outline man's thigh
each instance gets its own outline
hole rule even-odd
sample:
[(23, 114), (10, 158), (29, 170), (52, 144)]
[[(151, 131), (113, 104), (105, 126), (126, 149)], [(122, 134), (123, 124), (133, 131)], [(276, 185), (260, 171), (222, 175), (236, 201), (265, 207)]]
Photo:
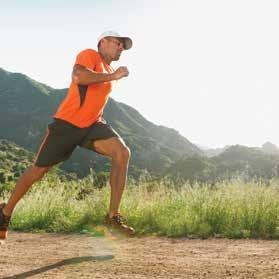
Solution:
[(80, 146), (94, 151), (103, 155), (111, 156), (115, 150), (117, 150), (120, 148), (125, 148), (126, 146), (124, 141), (119, 135), (111, 126), (104, 122), (98, 122), (92, 126), (90, 131), (87, 135), (86, 137), (80, 145)]
[(111, 157), (117, 152), (127, 148), (125, 143), (123, 139), (120, 137), (113, 137), (108, 139), (102, 140), (97, 140), (93, 142), (93, 144), (95, 152)]

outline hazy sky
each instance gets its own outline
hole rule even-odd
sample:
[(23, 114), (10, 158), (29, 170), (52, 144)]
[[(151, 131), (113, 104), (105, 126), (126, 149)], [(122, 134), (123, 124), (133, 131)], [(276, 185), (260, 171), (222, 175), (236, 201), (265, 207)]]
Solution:
[(119, 81), (111, 96), (115, 99), (132, 106), (152, 122), (174, 128), (193, 143), (213, 147), (219, 147), (229, 144), (242, 144), (250, 146), (259, 146), (268, 140), (279, 146), (279, 132), (278, 128), (279, 108), (279, 41), (278, 37), (279, 17), (279, 1), (195, 0), (188, 1), (182, 0), (160, 1), (154, 0), (80, 1), (38, 1), (0, 1), (0, 36), (1, 40), (0, 67), (13, 72), (20, 72), (55, 88), (68, 87), (73, 64), (77, 53), (86, 48), (96, 48), (98, 34), (106, 30), (117, 30), (123, 34), (131, 36), (134, 42), (134, 47), (123, 54), (120, 61), (112, 66), (126, 65), (130, 71), (130, 77)]

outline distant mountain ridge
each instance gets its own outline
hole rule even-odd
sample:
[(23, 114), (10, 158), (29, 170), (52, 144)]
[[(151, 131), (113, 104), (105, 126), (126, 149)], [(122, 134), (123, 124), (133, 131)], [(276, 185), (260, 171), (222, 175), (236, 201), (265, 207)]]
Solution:
[(202, 150), (206, 156), (210, 158), (216, 156), (217, 156), (226, 150), (229, 146), (227, 146), (219, 148), (211, 148), (203, 147), (199, 146), (200, 150), (201, 148)]
[(238, 145), (232, 145), (224, 150), (223, 152), (216, 156), (208, 157), (196, 155), (189, 157), (182, 158), (172, 164), (170, 168), (166, 170), (166, 173), (175, 177), (182, 178), (192, 183), (196, 181), (213, 184), (219, 181), (223, 181), (237, 177), (242, 177), (243, 181), (255, 180), (268, 182), (271, 179), (279, 177), (279, 155), (265, 153), (259, 148), (249, 147)]
[[(263, 153), (273, 155), (279, 155), (279, 148), (274, 144), (270, 142), (267, 142), (263, 144), (262, 147), (254, 147), (254, 149), (256, 149), (263, 152)], [(231, 147), (232, 146), (226, 145), (225, 147), (217, 148), (209, 148), (197, 145), (203, 151), (206, 156), (210, 158), (216, 156), (217, 156), (222, 153), (227, 149)]]
[[(56, 110), (58, 105), (67, 93), (67, 89), (63, 89), (57, 90), (36, 81), (22, 74), (8, 72), (0, 68), (0, 138), (8, 139), (32, 152), (36, 152), (45, 132), (47, 124), (51, 121), (51, 117)], [(131, 169), (135, 171), (138, 169), (147, 169), (153, 172), (160, 172), (162, 169), (171, 164), (184, 155), (203, 154), (201, 150), (173, 129), (162, 126), (158, 126), (147, 120), (137, 111), (133, 108), (125, 104), (116, 101), (110, 98), (104, 112), (104, 117), (123, 137), (127, 144), (132, 149)], [(102, 157), (84, 150), (78, 149), (69, 161), (63, 165), (65, 169), (79, 173), (82, 176), (89, 173), (89, 168), (92, 167), (98, 170), (107, 170), (109, 166), (108, 161)]]

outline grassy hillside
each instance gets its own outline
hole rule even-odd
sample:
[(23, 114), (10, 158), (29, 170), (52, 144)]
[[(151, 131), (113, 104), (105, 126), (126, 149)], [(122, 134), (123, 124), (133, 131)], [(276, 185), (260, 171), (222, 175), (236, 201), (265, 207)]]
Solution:
[[(10, 73), (0, 68), (0, 138), (5, 138), (14, 142), (32, 152), (36, 152), (44, 135), (47, 123), (51, 122), (51, 117), (54, 113), (58, 105), (66, 95), (67, 89), (57, 90), (35, 81), (24, 75), (16, 73)], [(156, 125), (147, 120), (138, 112), (130, 106), (120, 103), (110, 99), (105, 110), (104, 115), (106, 119), (123, 137), (132, 151), (131, 166), (131, 171), (135, 173), (139, 170), (143, 169), (147, 169), (152, 172), (159, 173), (183, 155), (190, 155), (196, 153), (202, 153), (199, 149), (176, 131), (172, 129)], [(109, 161), (102, 157), (94, 154), (87, 151), (77, 150), (69, 161), (61, 167), (67, 170), (76, 172), (81, 176), (87, 175), (92, 167), (99, 171), (108, 170), (109, 166)]]

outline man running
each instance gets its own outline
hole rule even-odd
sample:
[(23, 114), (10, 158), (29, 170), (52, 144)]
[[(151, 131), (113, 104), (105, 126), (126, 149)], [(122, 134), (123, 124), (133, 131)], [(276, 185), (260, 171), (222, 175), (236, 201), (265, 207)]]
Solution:
[(48, 126), (46, 135), (40, 147), (34, 162), (32, 166), (26, 170), (17, 182), (13, 193), (6, 204), (0, 204), (0, 239), (6, 239), (8, 227), (14, 208), (18, 202), (35, 182), (39, 181), (55, 164), (67, 160), (75, 148), (79, 146), (89, 149), (106, 156), (112, 158), (112, 166), (110, 178), (111, 194), (109, 211), (103, 223), (129, 234), (135, 234), (134, 229), (127, 225), (119, 210), (122, 195), (126, 182), (128, 164), (130, 156), (129, 148), (125, 144), (123, 140), (105, 121), (102, 117), (103, 111), (106, 104), (114, 82), (129, 75), (127, 67), (120, 67), (114, 71), (110, 65), (112, 61), (118, 61), (123, 50), (129, 50), (132, 46), (132, 41), (130, 38), (121, 36), (115, 31), (106, 31), (98, 38), (98, 51), (91, 49), (87, 49), (79, 53), (76, 59), (72, 74), (72, 81), (67, 95), (59, 107), (54, 116), (54, 121)]

